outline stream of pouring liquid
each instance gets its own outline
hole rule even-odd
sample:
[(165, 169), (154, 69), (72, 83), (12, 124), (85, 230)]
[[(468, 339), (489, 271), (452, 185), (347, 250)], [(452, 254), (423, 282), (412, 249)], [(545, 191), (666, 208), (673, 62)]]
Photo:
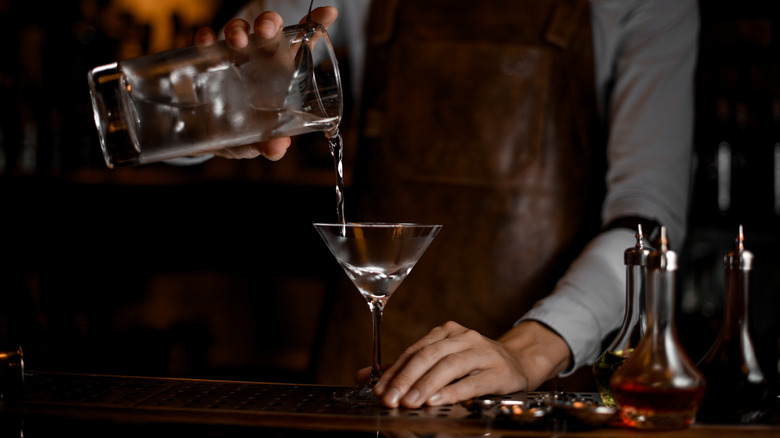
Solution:
[[(337, 221), (344, 226), (346, 223), (345, 215), (344, 196), (343, 165), (343, 140), (340, 132), (336, 131), (335, 134), (329, 135), (328, 140), (331, 154), (333, 158), (337, 180), (335, 189), (336, 193)], [(343, 236), (346, 230), (342, 230), (342, 234)]]

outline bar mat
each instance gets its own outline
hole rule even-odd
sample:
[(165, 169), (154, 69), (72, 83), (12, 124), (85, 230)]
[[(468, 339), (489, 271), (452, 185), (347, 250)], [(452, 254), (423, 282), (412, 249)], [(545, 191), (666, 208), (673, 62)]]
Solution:
[(345, 388), (324, 386), (244, 382), (132, 377), (34, 372), (26, 375), (23, 393), (15, 399), (15, 404), (24, 407), (51, 406), (127, 409), (154, 411), (211, 411), (241, 413), (301, 414), (339, 416), (393, 416), (440, 418), (466, 418), (470, 412), (460, 405), (414, 409), (391, 409), (378, 406), (352, 406), (331, 399), (333, 392)]
[[(500, 403), (509, 406), (528, 406), (541, 397), (565, 393), (523, 392), (501, 396), (480, 397), (479, 402), (413, 409), (387, 408), (380, 405), (360, 406), (333, 400), (333, 392), (346, 387), (227, 381), (178, 379), (35, 372), (26, 374), (23, 391), (16, 396), (0, 402), (0, 413), (21, 414), (35, 427), (49, 426), (50, 420), (28, 420), (33, 416), (94, 420), (100, 418), (121, 424), (198, 424), (211, 427), (229, 426), (259, 426), (272, 429), (341, 430), (446, 431), (468, 432), (479, 436), (494, 428), (510, 429), (573, 430), (593, 427), (578, 420), (547, 415), (530, 422), (523, 416), (498, 416), (495, 411), (487, 412), (483, 407)], [(598, 393), (572, 393), (565, 395), (598, 401)]]

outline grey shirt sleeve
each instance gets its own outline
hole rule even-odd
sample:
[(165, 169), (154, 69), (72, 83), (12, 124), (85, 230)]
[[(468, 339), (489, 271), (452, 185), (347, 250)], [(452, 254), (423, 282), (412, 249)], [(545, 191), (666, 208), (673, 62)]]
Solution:
[(591, 241), (557, 284), (554, 293), (539, 302), (517, 322), (531, 320), (539, 321), (555, 331), (567, 342), (573, 357), (573, 365), (560, 375), (566, 376), (581, 366), (594, 362), (600, 354), (602, 339), (619, 325), (622, 320), (625, 307), (625, 267), (623, 263), (623, 252), (635, 243), (635, 232), (626, 228), (617, 228), (601, 234)]
[[(698, 8), (695, 0), (591, 0), (597, 87), (601, 111), (609, 124), (607, 190), (601, 218), (605, 224), (619, 217), (637, 216), (655, 220), (666, 226), (672, 247), (681, 245), (685, 235), (693, 135), (693, 83), (698, 41)], [(625, 270), (622, 257), (624, 250), (635, 243), (634, 231), (616, 229), (599, 234), (584, 250), (556, 286), (552, 294), (539, 303), (520, 320), (534, 319), (543, 323), (564, 337), (572, 352), (574, 365), (561, 376), (597, 360), (603, 338), (620, 325), (625, 307)]]

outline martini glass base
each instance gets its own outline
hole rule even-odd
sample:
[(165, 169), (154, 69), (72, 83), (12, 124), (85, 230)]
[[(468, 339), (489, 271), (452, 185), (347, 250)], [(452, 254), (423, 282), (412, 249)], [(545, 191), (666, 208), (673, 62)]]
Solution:
[(381, 407), (382, 405), (381, 400), (375, 395), (371, 386), (364, 386), (362, 387), (352, 388), (336, 391), (332, 395), (332, 400), (340, 402), (345, 402), (360, 406), (370, 406)]

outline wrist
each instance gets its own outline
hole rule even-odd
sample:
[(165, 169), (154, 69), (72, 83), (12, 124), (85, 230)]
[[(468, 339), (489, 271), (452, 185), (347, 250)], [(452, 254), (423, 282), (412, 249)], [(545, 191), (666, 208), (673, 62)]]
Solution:
[(533, 390), (546, 381), (556, 376), (568, 368), (572, 361), (572, 353), (566, 341), (552, 329), (538, 321), (527, 320), (519, 323), (499, 338), (498, 342), (503, 345), (506, 349), (518, 362), (528, 381), (528, 390)]

